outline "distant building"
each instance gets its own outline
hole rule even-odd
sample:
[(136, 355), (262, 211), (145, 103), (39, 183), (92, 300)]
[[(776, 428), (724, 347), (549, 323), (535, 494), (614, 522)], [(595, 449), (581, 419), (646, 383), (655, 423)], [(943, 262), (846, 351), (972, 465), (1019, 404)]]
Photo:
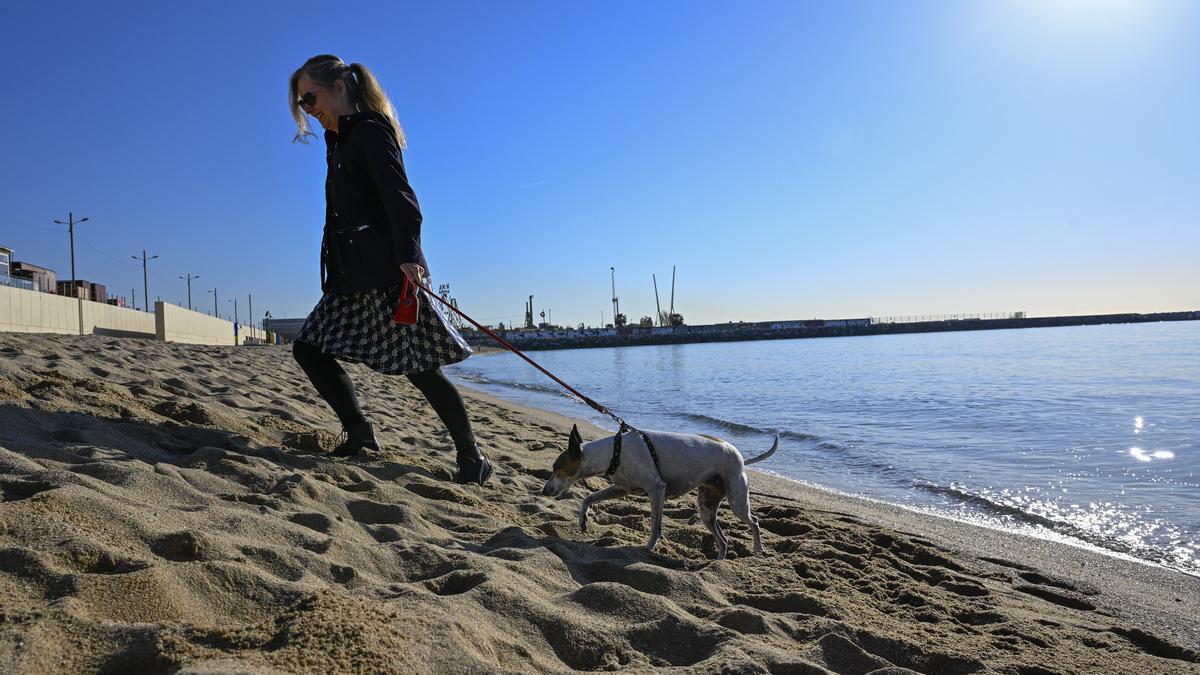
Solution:
[(74, 282), (70, 281), (58, 281), (56, 285), (58, 294), (70, 297), (77, 297), (86, 300), (91, 300), (99, 302), (106, 303), (107, 299), (107, 295), (106, 286), (99, 284), (94, 284), (85, 280), (75, 280)]
[(33, 290), (33, 281), (23, 275), (14, 275), (12, 268), (13, 251), (11, 248), (0, 246), (0, 285), (4, 285)]
[(57, 279), (55, 271), (26, 262), (13, 262), (11, 266), (13, 275), (31, 280), (36, 290), (47, 293), (57, 293)]
[(307, 318), (273, 318), (264, 320), (264, 329), (272, 331), (281, 337), (286, 342), (290, 342), (295, 339)]
[[(57, 294), (69, 297), (79, 297), (81, 298), (86, 296), (86, 292), (80, 281), (56, 281), (56, 290)], [(74, 284), (74, 292), (72, 287)]]

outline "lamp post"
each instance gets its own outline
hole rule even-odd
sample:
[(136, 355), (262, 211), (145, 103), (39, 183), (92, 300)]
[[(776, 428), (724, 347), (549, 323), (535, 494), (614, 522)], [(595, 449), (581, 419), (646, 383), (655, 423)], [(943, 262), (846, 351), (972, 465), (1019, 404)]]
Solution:
[(235, 346), (237, 343), (238, 317), (238, 309), (237, 298), (232, 298), (234, 299), (226, 300), (233, 303), (235, 311), (234, 312), (235, 340)]
[[(200, 275), (191, 275), (190, 273), (186, 275), (188, 294), (188, 306), (189, 310), (193, 309), (192, 305), (191, 286), (191, 281), (194, 279), (198, 279)], [(186, 278), (183, 276), (178, 276), (181, 280)]]
[[(147, 264), (149, 259), (155, 259), (159, 257), (158, 255), (147, 257), (147, 253), (144, 249), (141, 258), (143, 265), (144, 289), (144, 307), (145, 311), (149, 312), (148, 304), (149, 300), (147, 274)], [(135, 255), (130, 257), (137, 260), (138, 256)]]
[(217, 287), (208, 292), (213, 293), (214, 297), (214, 316), (219, 318)]
[(74, 221), (73, 216), (73, 212), (69, 212), (69, 217), (67, 222), (57, 220), (53, 221), (58, 224), (68, 224), (69, 228), (70, 244), (71, 272), (71, 292), (75, 294), (77, 298), (78, 308), (79, 334), (83, 336), (83, 323), (82, 300), (79, 296), (76, 287), (75, 258), (73, 244), (73, 228), (76, 223), (82, 223), (88, 221), (89, 217), (85, 217), (78, 221)]

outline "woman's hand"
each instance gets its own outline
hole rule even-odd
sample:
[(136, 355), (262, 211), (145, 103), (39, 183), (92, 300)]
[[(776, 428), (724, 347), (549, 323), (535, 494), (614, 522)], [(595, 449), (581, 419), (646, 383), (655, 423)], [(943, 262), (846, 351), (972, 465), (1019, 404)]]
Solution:
[(417, 284), (424, 284), (425, 271), (423, 267), (415, 263), (405, 263), (400, 266), (401, 270), (410, 283)]

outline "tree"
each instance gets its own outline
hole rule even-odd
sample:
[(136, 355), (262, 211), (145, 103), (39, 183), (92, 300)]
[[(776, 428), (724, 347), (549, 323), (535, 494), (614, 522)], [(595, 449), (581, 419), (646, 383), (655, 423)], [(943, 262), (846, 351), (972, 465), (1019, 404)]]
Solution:
[(614, 318), (614, 324), (618, 327), (624, 327), (627, 323), (627, 316), (623, 313), (617, 313)]
[(680, 326), (684, 325), (684, 318), (681, 314), (677, 313), (670, 314), (669, 322), (671, 326)]
[(653, 327), (653, 321), (652, 317), (648, 316), (643, 316), (639, 321), (639, 326), (647, 328)]

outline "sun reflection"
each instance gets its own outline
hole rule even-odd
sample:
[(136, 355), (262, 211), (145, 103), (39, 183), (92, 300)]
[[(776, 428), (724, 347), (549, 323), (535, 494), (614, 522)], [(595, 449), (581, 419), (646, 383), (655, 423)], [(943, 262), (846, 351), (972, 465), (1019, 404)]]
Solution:
[(1134, 418), (1134, 427), (1135, 433), (1140, 433), (1143, 427), (1143, 418), (1139, 416)]
[(1145, 462), (1149, 462), (1155, 459), (1172, 459), (1176, 456), (1172, 451), (1164, 450), (1160, 450), (1149, 453), (1137, 447), (1133, 447), (1129, 449), (1129, 454), (1139, 461)]

